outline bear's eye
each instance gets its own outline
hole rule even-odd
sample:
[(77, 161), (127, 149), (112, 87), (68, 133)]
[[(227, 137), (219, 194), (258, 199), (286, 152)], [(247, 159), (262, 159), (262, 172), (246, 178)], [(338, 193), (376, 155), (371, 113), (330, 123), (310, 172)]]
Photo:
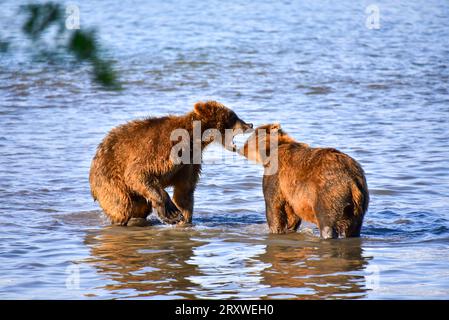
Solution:
[(231, 123), (235, 123), (238, 119), (237, 115), (234, 113), (233, 112), (230, 116), (230, 119)]

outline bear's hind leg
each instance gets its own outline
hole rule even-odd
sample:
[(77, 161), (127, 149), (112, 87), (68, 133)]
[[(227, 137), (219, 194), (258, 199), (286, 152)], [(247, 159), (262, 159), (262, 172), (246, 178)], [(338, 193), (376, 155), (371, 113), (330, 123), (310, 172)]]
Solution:
[(335, 228), (332, 227), (327, 225), (323, 225), (325, 226), (320, 226), (320, 234), (321, 238), (326, 239), (334, 239), (338, 238), (338, 234), (335, 229)]
[(322, 197), (316, 205), (315, 210), (315, 217), (320, 231), (320, 235), (322, 239), (333, 239), (338, 238), (338, 235), (336, 223), (335, 223), (338, 217), (338, 209), (327, 204), (332, 200), (335, 201), (335, 199), (328, 200), (327, 198)]
[(132, 195), (132, 208), (130, 214), (130, 219), (127, 224), (127, 226), (137, 226), (142, 227), (150, 225), (149, 221), (146, 219), (148, 215), (150, 215), (152, 211), (152, 205), (146, 199), (142, 197), (137, 195)]
[(97, 199), (101, 207), (112, 224), (126, 226), (131, 216), (132, 209), (133, 205), (129, 194), (123, 191), (118, 188), (113, 188), (109, 187), (111, 188), (104, 189), (97, 195)]
[(361, 228), (363, 219), (363, 215), (359, 215), (355, 214), (353, 205), (348, 205), (344, 208), (342, 217), (338, 224), (338, 229), (340, 237), (344, 238), (351, 237), (360, 237)]

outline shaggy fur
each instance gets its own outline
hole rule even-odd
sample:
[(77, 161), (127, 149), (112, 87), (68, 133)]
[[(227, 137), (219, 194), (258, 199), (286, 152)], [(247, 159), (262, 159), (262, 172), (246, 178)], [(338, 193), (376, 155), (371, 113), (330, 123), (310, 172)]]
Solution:
[[(246, 157), (264, 165), (263, 190), (265, 199), (267, 222), (272, 233), (283, 233), (296, 231), (302, 220), (318, 224), (322, 238), (349, 237), (359, 237), (364, 215), (368, 207), (369, 198), (368, 189), (363, 169), (356, 161), (347, 155), (333, 148), (312, 148), (306, 144), (297, 142), (283, 131), (278, 124), (263, 125), (256, 129), (239, 152)], [(265, 144), (265, 148), (269, 151), (270, 141), (273, 137), (278, 139), (277, 146), (266, 155), (260, 147)], [(278, 160), (278, 169), (274, 174), (268, 175), (267, 171), (275, 156)]]
[[(181, 116), (172, 115), (159, 118), (149, 118), (145, 120), (136, 120), (117, 127), (110, 131), (98, 147), (96, 154), (92, 161), (89, 179), (93, 198), (96, 199), (113, 224), (127, 225), (131, 218), (143, 220), (155, 209), (161, 219), (167, 223), (191, 223), (194, 201), (194, 193), (201, 170), (201, 164), (188, 163), (174, 164), (170, 156), (171, 148), (178, 143), (169, 139), (173, 129), (184, 129), (188, 131), (190, 136), (190, 145), (193, 146), (193, 121), (201, 121), (201, 133), (208, 129), (216, 128), (224, 135), (225, 129), (240, 129), (244, 130), (253, 127), (237, 117), (235, 113), (218, 102), (209, 101), (196, 103), (193, 111)], [(173, 201), (164, 189), (169, 186), (174, 186)], [(201, 143), (201, 152), (211, 141)]]

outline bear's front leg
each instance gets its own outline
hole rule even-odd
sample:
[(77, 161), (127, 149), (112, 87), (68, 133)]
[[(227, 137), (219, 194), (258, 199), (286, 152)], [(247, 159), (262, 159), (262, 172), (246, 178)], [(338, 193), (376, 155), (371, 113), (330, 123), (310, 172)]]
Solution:
[(171, 199), (169, 195), (166, 191), (162, 189), (161, 193), (163, 197), (157, 198), (159, 205), (153, 205), (159, 217), (164, 223), (171, 224), (175, 224), (183, 221), (183, 214), (176, 205)]
[(179, 223), (184, 225), (192, 223), (192, 219), (194, 203), (194, 193), (197, 183), (199, 179), (199, 175), (201, 170), (201, 165), (185, 165), (180, 169), (176, 175), (172, 180), (174, 189), (173, 195), (173, 199), (176, 205), (181, 211), (183, 215), (184, 219)]
[(273, 201), (266, 201), (266, 212), (267, 222), (271, 233), (280, 234), (286, 233), (288, 229), (288, 224), (287, 217), (283, 208), (283, 204), (276, 201), (272, 202)]
[(144, 197), (147, 201), (151, 202), (152, 206), (156, 211), (159, 217), (164, 223), (175, 224), (183, 219), (182, 213), (173, 202), (167, 192), (162, 187), (157, 179), (137, 174), (129, 174), (128, 179), (129, 187), (135, 192)]
[(302, 220), (294, 211), (294, 210), (290, 204), (286, 203), (284, 207), (285, 212), (287, 217), (287, 228), (288, 232), (296, 232), (299, 227), (301, 224)]
[(186, 189), (182, 187), (176, 186), (175, 185), (173, 199), (177, 206), (181, 211), (183, 215), (184, 219), (179, 224), (191, 224), (192, 220), (194, 200), (194, 188), (188, 188)]
[(266, 210), (266, 216), (268, 225), (271, 233), (281, 234), (287, 232), (288, 224), (288, 219), (284, 209), (285, 205), (285, 201), (280, 193), (278, 179), (276, 175), (264, 175), (263, 180), (263, 191), (265, 200)]

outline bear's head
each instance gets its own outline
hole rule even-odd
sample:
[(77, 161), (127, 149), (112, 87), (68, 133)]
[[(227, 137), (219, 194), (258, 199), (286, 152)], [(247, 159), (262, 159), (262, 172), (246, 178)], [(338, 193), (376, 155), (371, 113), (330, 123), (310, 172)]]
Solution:
[(286, 133), (282, 131), (280, 124), (276, 123), (274, 124), (268, 124), (260, 126), (254, 130), (253, 134), (248, 138), (243, 147), (238, 150), (238, 153), (244, 156), (248, 159), (257, 163), (266, 164), (270, 157), (277, 149), (279, 143), (284, 141), (288, 137)]
[(203, 132), (207, 130), (210, 132), (209, 137), (209, 141), (216, 140), (220, 135), (221, 142), (225, 148), (232, 151), (236, 151), (236, 147), (233, 141), (233, 137), (238, 134), (240, 134), (252, 129), (253, 125), (244, 121), (237, 116), (236, 113), (222, 104), (216, 101), (209, 101), (203, 102), (199, 101), (194, 106), (194, 113), (197, 119), (201, 120), (202, 130)]

